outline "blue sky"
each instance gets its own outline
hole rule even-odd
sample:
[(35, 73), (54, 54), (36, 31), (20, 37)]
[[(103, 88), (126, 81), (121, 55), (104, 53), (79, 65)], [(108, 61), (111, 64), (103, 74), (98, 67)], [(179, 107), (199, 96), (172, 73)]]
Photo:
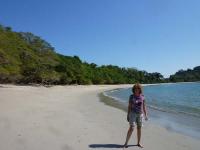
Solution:
[(117, 65), (121, 67), (135, 67), (141, 70), (145, 70), (149, 72), (161, 72), (166, 78), (180, 69), (192, 68), (200, 64), (200, 0), (110, 0), (24, 0), (0, 0), (0, 23), (6, 26), (10, 26), (16, 31), (28, 31), (40, 36), (51, 44), (55, 48), (57, 52), (66, 55), (78, 55), (82, 60), (90, 63), (94, 62), (98, 65), (109, 64)]

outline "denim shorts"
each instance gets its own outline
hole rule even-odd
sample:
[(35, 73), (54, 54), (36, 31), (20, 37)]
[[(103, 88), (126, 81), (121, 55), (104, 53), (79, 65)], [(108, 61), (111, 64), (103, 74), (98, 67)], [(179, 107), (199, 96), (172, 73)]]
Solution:
[(139, 113), (131, 112), (129, 114), (129, 123), (132, 127), (133, 126), (137, 125), (137, 127), (142, 127), (143, 114)]

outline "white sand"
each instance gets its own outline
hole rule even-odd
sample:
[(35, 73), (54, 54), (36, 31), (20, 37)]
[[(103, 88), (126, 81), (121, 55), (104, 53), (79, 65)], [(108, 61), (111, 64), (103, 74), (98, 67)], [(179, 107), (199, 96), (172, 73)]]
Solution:
[[(126, 113), (116, 108), (108, 106), (101, 102), (99, 102), (98, 93), (105, 90), (122, 87), (127, 87), (130, 85), (122, 85), (80, 86), (55, 86), (50, 88), (25, 86), (4, 85), (0, 85), (0, 150), (73, 150), (102, 149), (123, 149), (119, 146), (124, 143), (128, 127), (128, 122), (126, 122)], [(200, 146), (200, 141), (180, 134), (171, 132), (163, 128), (147, 122), (142, 131), (142, 143), (145, 147), (144, 150), (199, 150)], [(136, 131), (128, 144), (136, 144)], [(127, 148), (130, 149), (141, 149), (135, 146)]]

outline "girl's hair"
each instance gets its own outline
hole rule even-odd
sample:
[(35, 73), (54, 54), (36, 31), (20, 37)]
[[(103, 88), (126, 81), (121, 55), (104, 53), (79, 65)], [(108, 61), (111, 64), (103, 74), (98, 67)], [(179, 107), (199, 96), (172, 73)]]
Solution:
[(134, 95), (135, 91), (135, 89), (139, 89), (141, 95), (142, 93), (142, 88), (141, 84), (137, 83), (132, 87), (132, 91)]

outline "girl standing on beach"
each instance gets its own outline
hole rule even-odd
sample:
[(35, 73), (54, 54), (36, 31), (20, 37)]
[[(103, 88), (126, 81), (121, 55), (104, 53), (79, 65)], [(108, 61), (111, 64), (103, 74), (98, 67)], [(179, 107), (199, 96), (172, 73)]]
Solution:
[(130, 126), (128, 130), (126, 140), (124, 146), (126, 148), (129, 146), (127, 145), (133, 131), (136, 123), (137, 126), (137, 146), (138, 146), (142, 148), (144, 147), (140, 144), (141, 134), (141, 130), (142, 124), (143, 112), (145, 116), (145, 120), (148, 120), (147, 115), (147, 111), (145, 103), (144, 95), (142, 93), (142, 86), (138, 83), (134, 85), (132, 89), (133, 94), (130, 95), (129, 100), (128, 110), (127, 117), (127, 121), (129, 122)]

